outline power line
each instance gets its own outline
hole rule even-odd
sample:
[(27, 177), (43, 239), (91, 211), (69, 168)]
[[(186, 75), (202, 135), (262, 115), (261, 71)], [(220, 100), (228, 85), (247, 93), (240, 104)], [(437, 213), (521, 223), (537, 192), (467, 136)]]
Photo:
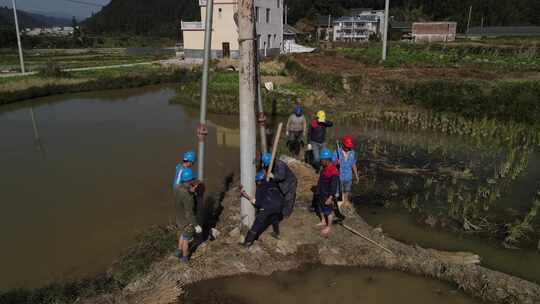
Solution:
[(102, 7), (106, 5), (102, 4), (101, 4), (90, 2), (75, 0), (62, 0), (62, 1), (74, 3), (79, 4), (90, 6), (97, 7), (103, 8)]

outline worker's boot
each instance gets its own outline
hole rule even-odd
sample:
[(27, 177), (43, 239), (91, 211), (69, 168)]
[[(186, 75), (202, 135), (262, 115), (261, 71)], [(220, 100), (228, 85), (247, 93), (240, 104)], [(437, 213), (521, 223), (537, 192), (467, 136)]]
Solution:
[(248, 248), (253, 245), (254, 241), (256, 240), (257, 234), (251, 230), (248, 232), (243, 244), (244, 247)]

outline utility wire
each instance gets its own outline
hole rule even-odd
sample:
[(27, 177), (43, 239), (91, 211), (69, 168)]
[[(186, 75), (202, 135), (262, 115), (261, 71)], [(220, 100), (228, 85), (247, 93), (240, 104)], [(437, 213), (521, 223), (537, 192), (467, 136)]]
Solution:
[(79, 4), (90, 6), (97, 7), (101, 7), (99, 8), (106, 6), (103, 4), (101, 4), (90, 2), (75, 0), (62, 0), (62, 1), (74, 3)]

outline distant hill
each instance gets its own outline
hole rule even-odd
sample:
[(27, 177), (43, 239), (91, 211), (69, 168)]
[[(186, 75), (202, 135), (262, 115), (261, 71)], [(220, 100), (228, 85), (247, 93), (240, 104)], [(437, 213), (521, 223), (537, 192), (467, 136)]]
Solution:
[[(21, 29), (26, 28), (40, 27), (61, 26), (71, 26), (71, 20), (62, 18), (50, 17), (38, 14), (30, 13), (24, 11), (18, 10), (18, 15), (19, 25)], [(12, 26), (14, 22), (13, 12), (11, 8), (5, 7), (0, 7), (0, 26), (6, 27), (7, 26)]]
[[(113, 0), (98, 13), (86, 20), (83, 24), (88, 32), (96, 34), (121, 34), (146, 36), (177, 37), (179, 24), (182, 19), (188, 21), (200, 18), (198, 0)], [(473, 6), (471, 25), (477, 26), (484, 17), (484, 26), (533, 25), (540, 25), (540, 0), (498, 0), (494, 1), (476, 0), (443, 1), (439, 0), (391, 0), (391, 14), (400, 20), (408, 21), (423, 20), (434, 20), (438, 21), (449, 20), (457, 21), (462, 32), (467, 22), (468, 10), (471, 5)], [(336, 16), (346, 14), (348, 10), (355, 8), (366, 8), (383, 9), (385, 0), (284, 0), (289, 8), (289, 23), (294, 24), (300, 20), (314, 20), (318, 14), (329, 14)]]
[(180, 20), (195, 20), (200, 18), (200, 12), (198, 0), (113, 0), (99, 12), (93, 16), (85, 20), (82, 24), (86, 32), (97, 34), (127, 34), (144, 36), (167, 37), (177, 37), (179, 29)]

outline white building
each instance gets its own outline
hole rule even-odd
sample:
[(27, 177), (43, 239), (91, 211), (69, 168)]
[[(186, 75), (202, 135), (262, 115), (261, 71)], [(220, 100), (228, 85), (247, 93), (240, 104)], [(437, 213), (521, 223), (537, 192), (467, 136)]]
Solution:
[(350, 42), (361, 41), (368, 41), (372, 37), (382, 37), (384, 28), (384, 11), (378, 10), (372, 10), (368, 11), (363, 11), (355, 15), (346, 17), (342, 17), (333, 21), (333, 41), (346, 41)]
[[(226, 58), (239, 59), (238, 29), (235, 20), (235, 16), (238, 6), (238, 0), (214, 0), (213, 19), (212, 46), (212, 58)], [(255, 13), (257, 21), (256, 26), (260, 41), (259, 45), (261, 54), (267, 56), (278, 55), (283, 47), (283, 0), (255, 0)], [(184, 52), (186, 58), (195, 59), (203, 58), (204, 50), (204, 35), (206, 15), (206, 0), (199, 0), (201, 12), (201, 22), (181, 22), (181, 26), (183, 34)]]
[(37, 36), (42, 35), (59, 37), (63, 37), (70, 36), (74, 34), (74, 28), (72, 27), (53, 27), (49, 28), (34, 28), (32, 29), (28, 28), (22, 33), (28, 36)]

